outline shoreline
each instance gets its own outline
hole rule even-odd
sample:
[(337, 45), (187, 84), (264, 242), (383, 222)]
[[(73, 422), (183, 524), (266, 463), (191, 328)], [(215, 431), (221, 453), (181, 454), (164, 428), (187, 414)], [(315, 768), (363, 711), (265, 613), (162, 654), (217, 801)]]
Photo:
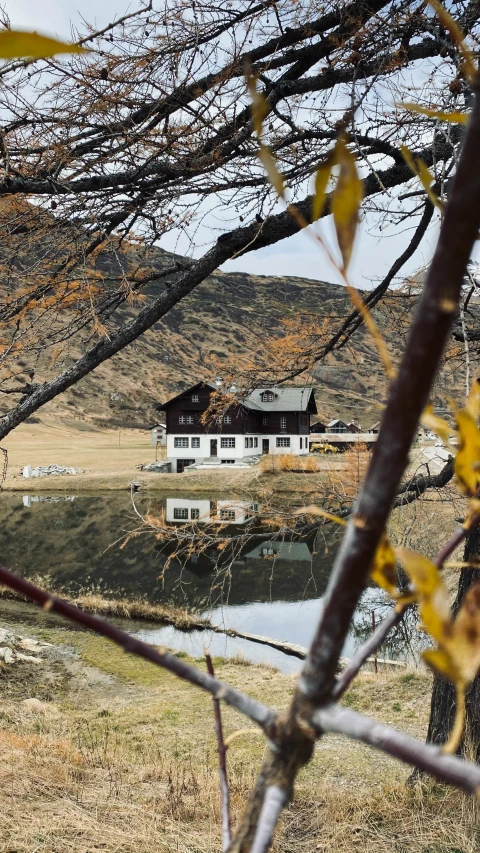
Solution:
[(273, 494), (289, 496), (294, 492), (311, 495), (322, 494), (325, 481), (325, 472), (303, 473), (282, 472), (274, 474), (263, 474), (259, 471), (219, 471), (198, 471), (185, 474), (162, 474), (135, 472), (113, 472), (99, 474), (89, 473), (74, 475), (53, 475), (37, 478), (7, 477), (2, 489), (4, 493), (38, 494), (43, 493), (93, 494), (125, 491), (129, 492), (132, 482), (139, 485), (138, 493), (184, 494), (226, 494), (229, 498), (232, 494), (248, 497), (267, 490)]

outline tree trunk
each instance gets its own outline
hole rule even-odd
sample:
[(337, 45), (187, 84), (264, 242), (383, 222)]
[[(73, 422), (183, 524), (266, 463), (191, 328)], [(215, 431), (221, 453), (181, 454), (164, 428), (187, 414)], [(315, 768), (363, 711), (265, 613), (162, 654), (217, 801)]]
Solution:
[[(432, 694), (430, 716), (427, 738), (427, 742), (440, 745), (446, 742), (452, 727), (455, 713), (455, 690), (452, 684), (441, 676), (435, 676)], [(465, 732), (457, 752), (475, 761), (480, 762), (480, 678), (478, 674), (466, 695), (466, 721)], [(457, 594), (452, 611), (456, 614), (464, 595), (471, 586), (480, 579), (480, 571), (465, 568), (461, 570)], [(468, 535), (465, 544), (464, 555), (465, 562), (480, 562), (480, 526), (476, 526)]]

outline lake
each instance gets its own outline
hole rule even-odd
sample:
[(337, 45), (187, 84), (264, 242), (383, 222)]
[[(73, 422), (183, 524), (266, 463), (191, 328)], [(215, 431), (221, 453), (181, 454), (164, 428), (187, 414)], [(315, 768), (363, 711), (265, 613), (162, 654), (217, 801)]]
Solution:
[[(15, 572), (74, 595), (83, 592), (97, 592), (107, 597), (143, 598), (152, 601), (196, 608), (218, 625), (308, 646), (321, 613), (322, 599), (341, 534), (332, 524), (324, 527), (320, 534), (311, 534), (303, 540), (288, 541), (262, 525), (262, 507), (254, 502), (232, 498), (138, 495), (135, 502), (139, 512), (163, 519), (182, 537), (192, 520), (211, 537), (202, 554), (176, 555), (177, 546), (159, 542), (151, 531), (144, 531), (127, 492), (92, 495), (63, 496), (0, 494), (0, 506), (3, 520), (1, 538), (3, 563)], [(302, 662), (276, 650), (244, 640), (206, 632), (184, 633), (170, 627), (153, 628), (147, 624), (137, 632), (145, 640), (198, 656), (208, 644), (213, 655), (230, 656), (240, 654), (252, 661), (270, 663), (285, 672), (297, 672)], [(372, 607), (380, 618), (385, 602), (376, 589), (367, 589), (343, 653), (349, 658), (357, 645), (370, 631)], [(230, 542), (223, 551), (218, 551), (217, 537)], [(395, 647), (382, 651), (387, 657), (402, 653)]]

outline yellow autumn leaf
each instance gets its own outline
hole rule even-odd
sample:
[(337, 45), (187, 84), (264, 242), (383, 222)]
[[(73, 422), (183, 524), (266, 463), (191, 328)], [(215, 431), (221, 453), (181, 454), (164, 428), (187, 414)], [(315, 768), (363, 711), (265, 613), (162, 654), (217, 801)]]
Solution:
[(419, 178), (422, 185), (429, 198), (434, 206), (443, 211), (443, 203), (432, 189), (434, 178), (425, 163), (421, 158), (414, 158), (407, 146), (401, 146), (401, 152), (407, 164), (413, 173)]
[(330, 178), (332, 167), (335, 163), (336, 157), (336, 148), (325, 161), (317, 170), (315, 177), (315, 193), (312, 205), (312, 220), (315, 221), (319, 219), (324, 208), (327, 185)]
[(437, 0), (428, 0), (429, 4), (433, 7), (441, 23), (450, 33), (452, 40), (458, 47), (462, 57), (467, 76), (471, 81), (476, 73), (476, 67), (472, 53), (465, 44), (464, 35), (457, 23), (441, 3)]
[(271, 184), (282, 199), (285, 199), (285, 187), (283, 177), (278, 170), (275, 160), (268, 148), (261, 144), (258, 156), (266, 171)]
[(268, 107), (267, 102), (262, 93), (258, 92), (257, 88), (256, 79), (253, 75), (249, 75), (247, 79), (247, 84), (252, 103), (251, 104), (251, 108), (255, 131), (259, 139), (261, 138), (262, 134), (263, 121), (268, 112)]
[(425, 409), (420, 419), (421, 424), (432, 430), (434, 432), (448, 445), (450, 440), (450, 437), (453, 431), (452, 429), (446, 420), (434, 414), (433, 407), (429, 404)]
[(371, 575), (372, 580), (379, 586), (394, 597), (397, 591), (397, 582), (396, 559), (395, 554), (386, 536), (383, 536), (377, 549), (375, 555)]
[(480, 583), (476, 582), (467, 592), (464, 596), (454, 624), (454, 632), (453, 637), (448, 644), (451, 648), (451, 653), (466, 684), (470, 683), (475, 677), (480, 666)]
[(476, 583), (464, 596), (456, 620), (452, 620), (448, 599), (448, 594), (437, 567), (428, 558), (404, 548), (397, 548), (395, 551), (411, 580), (418, 600), (419, 610), (424, 627), (437, 642), (437, 648), (428, 650), (422, 654), (425, 662), (453, 682), (456, 688), (456, 714), (454, 724), (448, 742), (443, 748), (445, 752), (455, 752), (463, 732), (465, 709), (465, 691), (476, 675), (480, 667), (480, 583)]
[(82, 53), (89, 52), (84, 48), (75, 44), (64, 43), (53, 38), (41, 35), (35, 32), (19, 31), (9, 29), (0, 32), (0, 58), (5, 59), (13, 59), (26, 57), (31, 58), (41, 58), (53, 56), (62, 53)]
[(343, 258), (343, 270), (347, 269), (351, 256), (357, 227), (359, 219), (359, 211), (363, 195), (363, 186), (358, 174), (355, 157), (348, 149), (344, 138), (340, 138), (336, 147), (336, 161), (340, 167), (337, 183), (332, 194), (332, 211), (338, 243)]
[(446, 111), (439, 109), (435, 109), (424, 107), (419, 104), (406, 102), (398, 102), (397, 106), (411, 112), (419, 113), (438, 120), (461, 124), (467, 124), (469, 119), (469, 114), (458, 111)]
[(455, 472), (463, 492), (472, 497), (476, 495), (480, 482), (480, 431), (475, 420), (467, 409), (462, 409), (455, 414), (459, 437), (459, 448), (455, 458)]
[(319, 516), (336, 523), (345, 526), (347, 522), (342, 518), (322, 509), (315, 505), (308, 505), (295, 510), (294, 514), (295, 516), (302, 515)]
[(473, 419), (477, 422), (480, 416), (480, 379), (476, 378), (473, 382), (471, 387), (465, 408), (469, 412)]
[(397, 547), (395, 553), (411, 580), (419, 602), (419, 611), (424, 627), (439, 644), (451, 624), (451, 616), (447, 590), (444, 584), (437, 566), (426, 557), (407, 548)]

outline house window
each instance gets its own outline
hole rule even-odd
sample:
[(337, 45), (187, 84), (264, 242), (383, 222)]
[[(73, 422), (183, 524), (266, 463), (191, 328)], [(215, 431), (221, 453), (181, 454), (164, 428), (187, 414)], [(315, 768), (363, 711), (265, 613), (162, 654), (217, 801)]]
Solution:
[(248, 438), (246, 436), (245, 441), (245, 448), (248, 448), (249, 444), (248, 442)]
[(191, 520), (195, 520), (199, 519), (200, 513), (199, 509), (198, 508), (194, 508), (190, 510), (190, 516)]
[(179, 418), (179, 424), (185, 424), (186, 420), (184, 415), (180, 415)]
[(198, 394), (192, 394), (192, 402), (199, 402), (199, 398)]
[(249, 447), (253, 447), (253, 437), (250, 437), (249, 440)]
[(277, 437), (276, 442), (276, 446), (279, 447), (284, 447), (289, 448), (290, 446), (290, 437)]
[(222, 418), (220, 417), (215, 418), (216, 424), (220, 425), (222, 422)]
[(232, 419), (230, 415), (229, 417), (228, 415), (224, 417), (224, 423), (226, 424), (230, 424), (232, 423)]
[(188, 448), (189, 444), (189, 440), (188, 437), (175, 437), (174, 442), (174, 447), (177, 448)]
[(256, 436), (254, 439), (254, 446), (257, 447), (258, 447), (258, 439)]
[(282, 429), (286, 429), (287, 424), (287, 420), (285, 416), (282, 416), (280, 419), (280, 428)]
[(225, 521), (231, 521), (236, 519), (236, 514), (234, 509), (221, 509), (220, 512), (220, 520)]
[(268, 425), (268, 416), (264, 416), (262, 420), (263, 425)]
[(192, 437), (191, 442), (191, 447), (194, 448), (199, 448), (200, 446), (200, 438), (198, 437)]
[(304, 439), (300, 438), (300, 449), (303, 449), (303, 440)]
[(186, 508), (174, 508), (173, 515), (174, 519), (177, 520), (188, 520), (188, 509)]
[(222, 462), (220, 463), (225, 464), (235, 464), (235, 460), (233, 459), (224, 459), (220, 461)]
[(261, 396), (263, 402), (270, 402), (274, 401), (275, 396), (273, 392), (269, 391), (265, 392), (263, 392)]
[(235, 448), (235, 438), (233, 437), (222, 437), (220, 441), (220, 444), (221, 448)]
[(193, 424), (194, 422), (194, 416), (192, 415), (188, 415), (186, 418), (187, 425), (188, 424)]

